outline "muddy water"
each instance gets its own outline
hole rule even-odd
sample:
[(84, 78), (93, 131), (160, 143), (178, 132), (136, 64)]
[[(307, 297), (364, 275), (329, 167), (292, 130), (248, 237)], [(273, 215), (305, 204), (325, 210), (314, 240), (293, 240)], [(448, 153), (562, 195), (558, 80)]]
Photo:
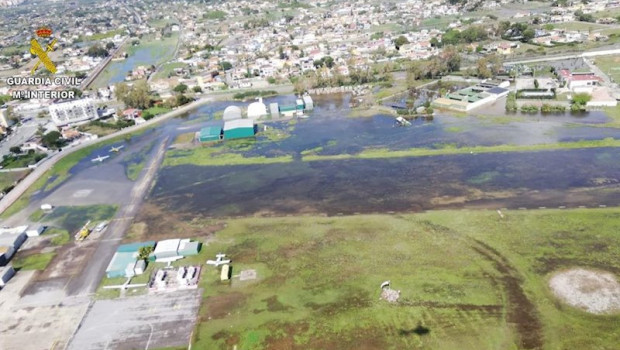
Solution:
[(223, 216), (267, 214), (321, 213), (329, 215), (373, 212), (412, 211), (440, 208), (482, 207), (500, 208), (616, 205), (620, 204), (620, 153), (614, 148), (516, 153), (464, 155), (390, 159), (324, 161), (306, 162), (297, 161), (285, 164), (214, 167), (181, 166), (162, 169), (151, 196), (152, 201), (172, 211), (209, 216)]

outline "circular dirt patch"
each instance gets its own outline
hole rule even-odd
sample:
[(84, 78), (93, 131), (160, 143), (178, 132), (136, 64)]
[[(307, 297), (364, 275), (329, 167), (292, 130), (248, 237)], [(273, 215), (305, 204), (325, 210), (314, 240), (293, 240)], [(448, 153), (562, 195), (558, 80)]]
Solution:
[(571, 305), (595, 314), (600, 314), (620, 312), (620, 285), (614, 275), (610, 273), (581, 269), (579, 268), (557, 273), (551, 278), (549, 284), (555, 295)]

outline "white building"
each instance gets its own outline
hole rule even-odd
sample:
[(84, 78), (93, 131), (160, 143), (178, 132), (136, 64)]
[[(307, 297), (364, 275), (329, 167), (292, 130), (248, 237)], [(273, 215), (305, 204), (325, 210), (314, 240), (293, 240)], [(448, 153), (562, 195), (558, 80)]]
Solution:
[(83, 99), (81, 100), (72, 101), (51, 105), (49, 108), (49, 112), (53, 122), (58, 126), (60, 126), (98, 118), (97, 110), (91, 99)]
[(259, 98), (257, 102), (254, 102), (249, 105), (247, 114), (249, 119), (259, 119), (260, 117), (265, 116), (268, 114), (266, 105), (263, 103), (262, 98)]

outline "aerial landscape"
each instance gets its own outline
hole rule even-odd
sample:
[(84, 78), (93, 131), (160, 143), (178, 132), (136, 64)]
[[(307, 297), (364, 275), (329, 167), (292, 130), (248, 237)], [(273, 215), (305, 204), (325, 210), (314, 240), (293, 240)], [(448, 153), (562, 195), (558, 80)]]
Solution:
[(0, 0), (0, 349), (160, 349), (619, 349), (620, 335), (620, 2), (613, 0), (554, 1), (484, 0), (302, 1), (179, 0), (98, 1)]

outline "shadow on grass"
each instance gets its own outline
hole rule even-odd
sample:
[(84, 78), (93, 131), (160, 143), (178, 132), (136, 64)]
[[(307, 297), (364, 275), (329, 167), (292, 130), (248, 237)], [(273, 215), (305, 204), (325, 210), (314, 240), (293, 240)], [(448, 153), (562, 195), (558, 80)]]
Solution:
[(419, 336), (423, 336), (429, 334), (430, 332), (430, 328), (425, 327), (420, 324), (417, 324), (419, 325), (415, 328), (407, 330), (405, 329), (400, 329), (398, 333), (402, 336), (408, 336), (412, 334), (415, 334)]

